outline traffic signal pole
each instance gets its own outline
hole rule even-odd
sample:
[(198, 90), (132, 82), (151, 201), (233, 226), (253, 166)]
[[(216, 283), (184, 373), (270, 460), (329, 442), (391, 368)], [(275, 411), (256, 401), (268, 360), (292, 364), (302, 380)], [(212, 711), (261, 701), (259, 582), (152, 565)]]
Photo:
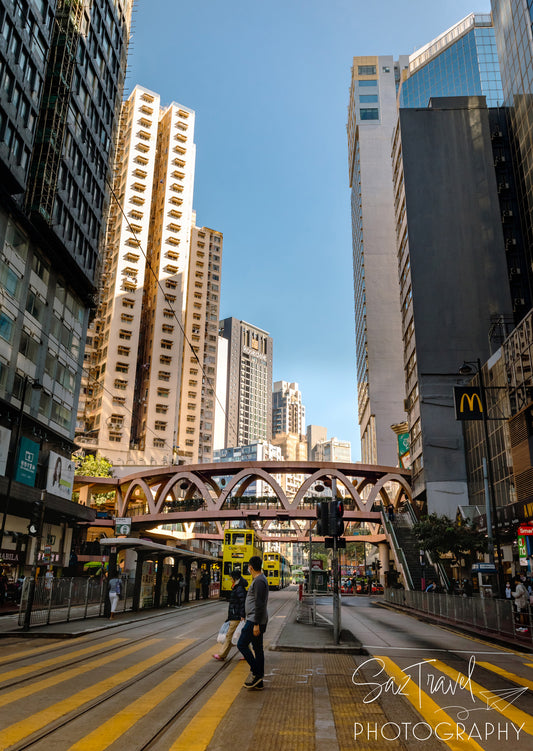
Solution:
[(40, 550), (41, 544), (43, 524), (44, 520), (45, 506), (44, 502), (45, 498), (45, 491), (41, 491), (41, 503), (40, 516), (36, 533), (32, 568), (31, 570), (30, 581), (23, 626), (23, 631), (28, 631), (31, 623), (31, 615), (35, 594), (36, 576), (38, 561), (38, 555)]
[[(337, 536), (334, 534), (333, 541), (333, 562), (332, 560), (334, 590), (333, 588), (333, 613), (334, 635), (334, 643), (338, 644), (340, 640), (341, 620), (340, 604), (339, 585), (339, 570), (337, 548)], [(331, 486), (333, 503), (335, 503), (337, 494), (336, 479), (337, 478), (333, 477)]]

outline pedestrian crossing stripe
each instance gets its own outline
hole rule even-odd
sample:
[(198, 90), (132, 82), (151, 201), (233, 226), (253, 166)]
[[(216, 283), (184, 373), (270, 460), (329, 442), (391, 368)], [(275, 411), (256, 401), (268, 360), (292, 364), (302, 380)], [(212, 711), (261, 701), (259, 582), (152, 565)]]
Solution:
[(218, 726), (240, 692), (249, 669), (247, 663), (239, 662), (209, 700), (202, 707), (171, 746), (169, 751), (205, 751), (212, 739)]
[(21, 699), (25, 699), (31, 695), (54, 686), (100, 667), (104, 667), (112, 662), (142, 649), (151, 644), (157, 643), (161, 639), (154, 639), (130, 646), (121, 650), (114, 651), (111, 655), (106, 655), (77, 666), (22, 687), (10, 691), (0, 696), (0, 708)]
[[(18, 677), (42, 670), (42, 669), (56, 665), (76, 657), (94, 653), (95, 649), (94, 645), (89, 647), (62, 655), (40, 662), (36, 662), (29, 666), (26, 666), (6, 672), (2, 672), (0, 679), (2, 683), (7, 681), (13, 678)], [(99, 650), (128, 640), (125, 637), (112, 639), (102, 643), (98, 648)]]
[[(388, 657), (376, 655), (375, 659), (382, 661), (385, 670), (394, 680), (397, 685), (402, 687), (401, 691), (402, 695), (406, 696), (426, 722), (433, 730), (439, 739), (454, 751), (483, 751), (482, 747), (473, 739), (465, 739), (461, 737), (464, 733), (451, 717), (441, 710), (440, 706), (425, 692), (416, 684), (412, 681), (410, 676), (406, 673)], [(449, 739), (439, 735), (438, 726), (444, 724), (450, 729), (448, 734), (453, 737)]]
[(212, 648), (192, 660), (168, 678), (120, 711), (89, 734), (68, 749), (68, 751), (103, 751), (124, 734), (163, 700), (175, 691), (207, 663), (212, 661)]
[[(48, 652), (55, 647), (60, 648), (64, 648), (64, 642), (55, 646), (51, 647), (49, 643), (44, 646), (13, 653), (12, 652), (0, 658), (0, 664), (18, 659), (22, 659), (44, 652)], [(76, 645), (78, 645), (82, 642), (87, 640), (88, 637), (82, 637), (76, 640)]]
[(179, 652), (191, 644), (194, 640), (183, 640), (172, 647), (126, 669), (110, 676), (59, 702), (3, 729), (0, 739), (0, 750), (4, 751), (13, 745), (28, 737), (68, 714), (112, 691), (122, 684), (160, 663), (172, 658)]
[[(517, 708), (505, 701), (498, 694), (485, 689), (480, 685), (460, 672), (455, 670), (438, 660), (433, 660), (432, 666), (455, 681), (468, 681), (468, 685), (474, 695), (486, 703), (488, 708), (495, 710), (518, 727), (523, 726), (523, 731), (533, 736), (533, 719), (530, 715)], [(505, 706), (500, 707), (502, 700)]]
[(533, 691), (533, 681), (527, 679), (510, 672), (504, 669), (487, 662), (478, 662), (476, 664), (483, 668), (491, 671), (511, 681), (527, 688)]

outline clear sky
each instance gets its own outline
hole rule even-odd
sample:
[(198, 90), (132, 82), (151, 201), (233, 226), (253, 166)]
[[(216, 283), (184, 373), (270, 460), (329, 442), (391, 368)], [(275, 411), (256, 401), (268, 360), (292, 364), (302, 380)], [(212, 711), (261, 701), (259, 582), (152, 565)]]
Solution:
[(274, 380), (298, 381), (307, 411), (307, 423), (328, 427), (328, 435), (352, 441), (352, 461), (360, 458), (355, 360), (350, 204), (347, 159), (346, 126), (352, 56), (410, 54), (472, 12), (490, 12), (490, 0), (480, 0), (473, 6), (465, 0), (260, 0), (136, 0), (126, 94), (138, 83), (160, 94), (165, 105), (174, 100), (195, 110), (197, 153), (194, 202), (198, 223), (224, 232), (224, 245), (220, 318), (234, 316), (267, 330), (274, 339)]

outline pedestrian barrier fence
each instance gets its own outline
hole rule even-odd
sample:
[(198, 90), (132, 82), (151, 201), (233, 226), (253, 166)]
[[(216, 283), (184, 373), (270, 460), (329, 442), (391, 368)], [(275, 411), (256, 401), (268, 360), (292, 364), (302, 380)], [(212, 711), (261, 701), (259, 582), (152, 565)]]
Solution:
[(384, 595), (385, 602), (421, 613), (431, 615), (454, 624), (466, 626), (492, 634), (514, 638), (525, 643), (531, 643), (533, 639), (532, 631), (533, 623), (531, 610), (529, 606), (525, 612), (517, 613), (513, 602), (505, 599), (485, 598), (477, 596), (468, 597), (399, 589), (386, 589)]
[[(29, 626), (43, 625), (101, 616), (108, 613), (108, 584), (106, 579), (80, 577), (70, 578), (38, 578), (36, 581)], [(133, 590), (134, 582), (123, 577), (122, 582), (122, 595), (117, 608), (117, 612), (131, 610), (133, 602)], [(24, 581), (20, 603), (18, 619), (19, 627), (25, 624), (31, 580), (28, 576)]]

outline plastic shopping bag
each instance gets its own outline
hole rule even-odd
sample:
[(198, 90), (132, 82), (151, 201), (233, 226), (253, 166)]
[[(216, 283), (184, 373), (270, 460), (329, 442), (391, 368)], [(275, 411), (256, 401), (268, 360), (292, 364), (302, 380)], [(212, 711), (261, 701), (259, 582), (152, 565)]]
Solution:
[(243, 628), (245, 621), (241, 620), (239, 624), (235, 630), (232, 637), (232, 644), (235, 645), (237, 644), (239, 638)]
[(222, 644), (225, 642), (227, 633), (229, 628), (229, 621), (225, 621), (222, 625), (218, 634), (217, 638), (217, 642)]

